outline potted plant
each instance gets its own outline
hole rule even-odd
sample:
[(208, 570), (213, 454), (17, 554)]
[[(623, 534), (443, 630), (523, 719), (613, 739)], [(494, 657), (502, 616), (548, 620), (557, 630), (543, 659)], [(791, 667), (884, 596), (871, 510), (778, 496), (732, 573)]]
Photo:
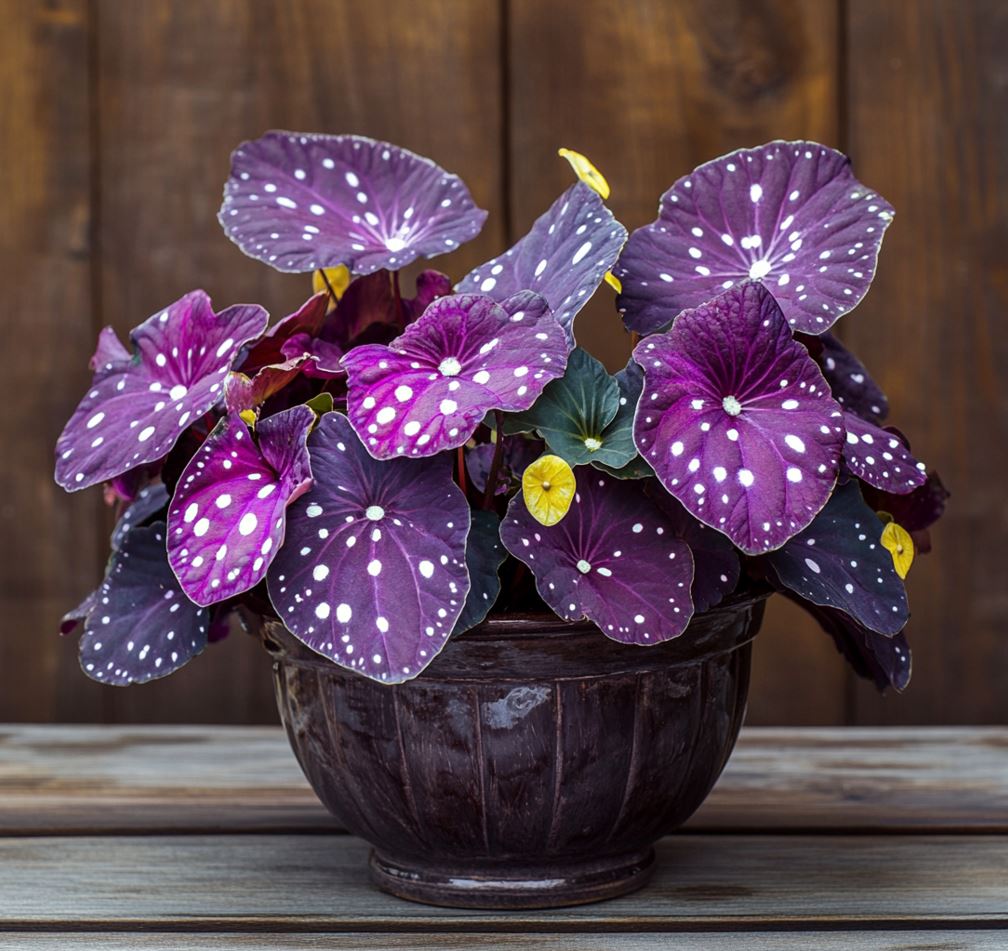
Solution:
[[(93, 358), (94, 380), (57, 442), (56, 481), (71, 492), (101, 483), (121, 513), (102, 585), (64, 619), (64, 632), (83, 622), (80, 663), (91, 678), (120, 686), (168, 675), (201, 652), (240, 607), (273, 653), (279, 709), (298, 759), (319, 796), (348, 829), (373, 843), (372, 872), (380, 886), (406, 897), (447, 904), (525, 908), (588, 901), (626, 892), (647, 880), (654, 840), (682, 823), (709, 793), (733, 746), (744, 714), (751, 647), (767, 594), (776, 589), (811, 610), (858, 674), (901, 691), (911, 676), (904, 577), (947, 495), (897, 430), (883, 427), (887, 399), (830, 328), (866, 295), (892, 208), (855, 179), (845, 156), (813, 142), (774, 142), (709, 161), (675, 183), (662, 197), (658, 219), (629, 236), (604, 205), (609, 185), (582, 155), (562, 150), (579, 177), (513, 247), (454, 282), (435, 270), (420, 272), (412, 297), (400, 286), (400, 268), (454, 249), (478, 233), (485, 218), (458, 177), (406, 150), (362, 137), (269, 133), (236, 149), (218, 219), (240, 249), (282, 271), (312, 272), (318, 293), (271, 327), (263, 307), (237, 304), (215, 313), (205, 292), (191, 292), (134, 328), (127, 347), (106, 327)], [(605, 280), (635, 344), (631, 361), (614, 376), (575, 343), (574, 317)]]

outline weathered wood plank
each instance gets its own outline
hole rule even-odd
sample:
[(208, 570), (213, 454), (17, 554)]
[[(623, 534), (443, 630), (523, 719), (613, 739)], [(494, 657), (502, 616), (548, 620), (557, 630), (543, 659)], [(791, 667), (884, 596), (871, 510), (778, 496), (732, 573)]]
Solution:
[[(379, 946), (386, 951), (591, 951), (668, 951), (671, 938), (662, 933), (584, 934), (381, 934), (354, 934), (216, 933), (212, 934), (144, 933), (110, 934), (64, 932), (47, 934), (0, 935), (0, 951), (31, 947), (32, 951), (200, 951), (232, 951), (257, 948), (277, 951), (372, 951)], [(675, 951), (808, 951), (809, 947), (821, 951), (1003, 951), (1007, 937), (1004, 931), (968, 931), (942, 929), (925, 931), (755, 932), (736, 933), (712, 932), (675, 934)]]
[[(16, 727), (0, 728), (0, 835), (217, 831), (224, 832), (336, 830), (336, 826), (307, 786), (278, 727)], [(956, 831), (1008, 833), (1008, 728), (938, 729), (802, 729), (746, 728), (722, 779), (688, 827), (692, 831)]]
[(0, 930), (83, 928), (98, 930), (185, 928), (193, 930), (363, 931), (554, 930), (671, 930), (769, 928), (786, 919), (790, 928), (917, 927), (932, 925), (1008, 927), (1008, 837), (934, 836), (875, 837), (690, 835), (665, 839), (659, 844), (659, 868), (648, 890), (607, 903), (568, 909), (507, 913), (425, 908), (380, 894), (367, 880), (367, 844), (353, 837), (296, 835), (208, 836), (61, 838), (57, 837), (0, 839)]

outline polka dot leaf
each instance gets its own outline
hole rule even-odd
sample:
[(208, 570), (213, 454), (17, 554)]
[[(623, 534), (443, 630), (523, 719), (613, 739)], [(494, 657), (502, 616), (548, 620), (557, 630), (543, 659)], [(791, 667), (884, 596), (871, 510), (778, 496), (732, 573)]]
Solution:
[(812, 524), (782, 547), (767, 556), (768, 565), (779, 584), (815, 604), (839, 609), (869, 630), (888, 636), (894, 635), (906, 625), (909, 610), (904, 585), (894, 568), (891, 553), (882, 545), (883, 524), (863, 499), (856, 481), (850, 481), (839, 487)]
[(670, 521), (641, 491), (638, 484), (615, 479), (587, 467), (577, 470), (578, 489), (567, 515), (551, 528), (541, 525), (528, 511), (520, 494), (513, 498), (501, 527), (501, 538), (508, 551), (531, 568), (539, 594), (560, 617), (569, 620), (590, 619), (606, 636), (621, 642), (642, 645), (658, 643), (683, 633), (694, 611), (690, 593), (693, 576), (693, 561), (688, 546), (676, 536)]
[(836, 400), (846, 410), (879, 425), (888, 414), (888, 399), (858, 358), (841, 343), (832, 333), (826, 332), (816, 338), (822, 347), (818, 362)]
[(311, 470), (306, 441), (315, 416), (308, 407), (300, 405), (260, 420), (253, 436), (242, 419), (232, 413), (223, 418), (183, 471), (168, 511), (168, 559), (186, 593), (196, 603), (206, 605), (227, 599), (255, 587), (262, 579), (284, 541), (287, 506), (311, 487)]
[(470, 579), (470, 589), (461, 612), (452, 633), (458, 635), (470, 629), (483, 621), (493, 606), (501, 590), (501, 586), (498, 571), (506, 556), (506, 552), (499, 538), (499, 519), (494, 512), (478, 510), (471, 513), (471, 525), (466, 545), (465, 561)]
[(506, 252), (471, 271), (456, 286), (456, 291), (486, 293), (500, 301), (522, 290), (531, 290), (545, 297), (555, 317), (573, 344), (573, 319), (591, 297), (617, 259), (627, 237), (626, 229), (616, 220), (593, 189), (579, 181), (565, 191), (535, 223), (530, 231)]
[(452, 480), (452, 458), (447, 454), (435, 459), (377, 461), (367, 452), (344, 415), (329, 413), (319, 423), (308, 441), (315, 481), (312, 489), (290, 507), (286, 540), (267, 576), (270, 601), (290, 631), (310, 648), (342, 666), (378, 681), (394, 683), (411, 679), (421, 672), (443, 647), (463, 611), (470, 585), (465, 559), (471, 516), (464, 495)]
[(683, 312), (670, 331), (645, 338), (634, 351), (634, 359), (643, 367), (645, 380), (634, 423), (635, 443), (662, 483), (697, 519), (727, 535), (737, 547), (750, 554), (775, 549), (806, 527), (825, 504), (836, 481), (843, 438), (840, 411), (821, 373), (804, 347), (793, 339), (775, 298), (759, 283), (748, 282), (697, 308)]
[(123, 511), (116, 524), (111, 535), (110, 544), (113, 551), (121, 548), (129, 532), (166, 508), (169, 501), (169, 495), (164, 483), (154, 482), (141, 489), (132, 503)]
[(202, 291), (193, 291), (135, 328), (129, 335), (135, 352), (123, 360), (116, 356), (126, 348), (110, 346), (108, 332), (104, 332), (96, 357), (111, 356), (108, 362), (98, 365), (91, 387), (64, 428), (56, 445), (56, 482), (69, 491), (83, 489), (164, 457), (172, 448), (183, 431), (222, 399), (224, 378), (244, 344), (258, 337), (266, 327), (268, 314), (256, 305), (236, 305), (214, 314), (209, 297)]
[(908, 494), (923, 485), (926, 480), (926, 466), (915, 458), (896, 434), (864, 420), (852, 412), (844, 412), (843, 417), (846, 434), (843, 450), (844, 461), (849, 471), (868, 484), (880, 490), (895, 494)]
[(697, 307), (723, 290), (748, 280), (759, 280), (773, 292), (791, 328), (818, 335), (861, 302), (872, 281), (883, 236), (894, 214), (890, 204), (855, 180), (846, 156), (816, 143), (775, 141), (757, 148), (736, 151), (702, 165), (678, 181), (661, 197), (658, 220), (633, 232), (614, 272), (623, 285), (617, 305), (628, 328), (646, 334), (666, 328), (682, 309)]
[(532, 405), (546, 384), (564, 373), (568, 348), (562, 331), (552, 318), (543, 298), (526, 291), (499, 304), (485, 295), (467, 294), (437, 298), (421, 317), (388, 345), (368, 345), (354, 348), (342, 360), (348, 375), (348, 417), (374, 458), (389, 459), (399, 456), (427, 456), (465, 444), (490, 409), (523, 410)]
[(96, 601), (86, 620), (79, 646), (80, 665), (88, 676), (102, 683), (120, 685), (150, 681), (174, 672), (203, 650), (207, 642), (208, 610), (191, 602), (180, 587), (166, 559), (164, 522), (136, 529), (128, 533), (120, 550), (114, 554), (105, 578), (97, 593)]
[(344, 265), (354, 274), (368, 274), (383, 268), (400, 269), (416, 259), (450, 252), (479, 234), (487, 214), (476, 206), (463, 181), (428, 159), (394, 145), (354, 135), (299, 134), (273, 130), (255, 140), (245, 142), (234, 151), (219, 220), (226, 234), (247, 254), (285, 272), (304, 272)]

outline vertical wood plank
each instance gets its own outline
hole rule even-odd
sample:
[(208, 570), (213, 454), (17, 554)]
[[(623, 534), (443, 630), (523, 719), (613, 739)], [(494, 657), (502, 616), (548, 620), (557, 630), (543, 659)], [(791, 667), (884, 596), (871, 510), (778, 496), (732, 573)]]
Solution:
[(913, 613), (908, 632), (914, 651), (913, 683), (901, 698), (881, 700), (860, 685), (855, 696), (856, 720), (865, 723), (949, 723), (1004, 722), (1008, 717), (1008, 572), (1003, 554), (1008, 522), (1004, 474), (1008, 456), (1008, 413), (1004, 395), (1008, 380), (1008, 257), (1008, 99), (1003, 53), (1008, 46), (1008, 6), (998, 0), (880, 3), (875, 0), (849, 0), (848, 8), (849, 145), (859, 176), (893, 202), (898, 214), (886, 239), (876, 280), (862, 308), (845, 320), (846, 339), (860, 351), (892, 399), (892, 422), (912, 435), (918, 455), (939, 470), (954, 495), (945, 520), (934, 530), (935, 553), (918, 561), (908, 580)]
[[(479, 204), (496, 212), (477, 241), (433, 263), (458, 275), (495, 253), (503, 242), (499, 15), (497, 5), (439, 0), (424, 5), (421, 15), (410, 0), (375, 0), (364, 5), (344, 0), (217, 0), (213, 3), (97, 0), (100, 114), (99, 141), (103, 318), (123, 331), (193, 287), (204, 287), (219, 306), (246, 300), (263, 304), (276, 317), (288, 312), (310, 293), (309, 278), (280, 274), (243, 256), (224, 236), (215, 220), (233, 146), (270, 128), (360, 133), (388, 139), (427, 155), (464, 177)], [(131, 720), (259, 722), (275, 718), (267, 657), (254, 642), (234, 636), (167, 681), (116, 693), (112, 717)]]
[[(561, 144), (587, 153), (607, 176), (614, 191), (608, 204), (630, 230), (654, 219), (660, 194), (677, 178), (701, 162), (738, 147), (753, 146), (772, 139), (805, 137), (839, 145), (838, 30), (839, 12), (837, 0), (684, 0), (672, 4), (653, 0), (581, 0), (577, 3), (511, 0), (508, 35), (511, 215), (518, 236), (570, 181), (570, 172), (554, 152)], [(801, 613), (775, 603), (769, 611), (755, 651), (749, 722), (842, 723), (846, 675), (831, 642)], [(611, 293), (605, 287), (577, 319), (578, 341), (615, 369), (627, 359), (630, 345), (613, 309)]]
[(91, 216), (89, 168), (89, 64), (87, 3), (82, 0), (4, 0), (0, 5), (0, 88), (0, 140), (3, 144), (2, 178), (6, 185), (0, 207), (0, 302), (7, 348), (4, 363), (4, 408), (0, 418), (0, 520), (2, 584), (0, 591), (0, 670), (5, 671), (0, 699), (0, 720), (95, 719), (101, 714), (101, 689), (82, 682), (73, 646), (57, 638), (58, 618), (92, 588), (100, 576), (96, 498), (83, 494), (68, 497), (53, 483), (53, 447), (63, 423), (88, 385), (87, 361), (94, 344), (89, 260)]

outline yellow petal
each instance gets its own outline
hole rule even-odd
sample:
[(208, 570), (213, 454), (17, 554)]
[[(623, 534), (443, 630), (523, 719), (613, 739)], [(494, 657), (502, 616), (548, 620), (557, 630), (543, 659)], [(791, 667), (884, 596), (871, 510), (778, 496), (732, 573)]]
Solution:
[(541, 457), (526, 468), (522, 478), (523, 499), (530, 514), (543, 525), (550, 526), (557, 524), (568, 512), (576, 490), (576, 481), (573, 471), (566, 461), (557, 456), (548, 454)]
[(620, 280), (611, 271), (607, 271), (604, 276), (605, 281), (615, 290), (617, 294), (622, 294), (622, 285)]
[(577, 177), (600, 195), (604, 199), (608, 199), (610, 192), (609, 184), (601, 173), (586, 156), (578, 152), (564, 148), (560, 148), (557, 153), (569, 162)]
[(912, 538), (904, 528), (894, 521), (890, 521), (883, 530), (881, 537), (881, 543), (891, 554), (895, 570), (901, 579), (905, 579), (914, 560), (915, 550)]
[(246, 409), (239, 413), (240, 417), (249, 427), (254, 429), (257, 419), (256, 411), (250, 409)]
[[(338, 266), (324, 269), (325, 275), (338, 301), (341, 298), (349, 285), (351, 277), (348, 268), (342, 264)], [(312, 287), (315, 294), (328, 289), (320, 271), (316, 270), (312, 274)]]

